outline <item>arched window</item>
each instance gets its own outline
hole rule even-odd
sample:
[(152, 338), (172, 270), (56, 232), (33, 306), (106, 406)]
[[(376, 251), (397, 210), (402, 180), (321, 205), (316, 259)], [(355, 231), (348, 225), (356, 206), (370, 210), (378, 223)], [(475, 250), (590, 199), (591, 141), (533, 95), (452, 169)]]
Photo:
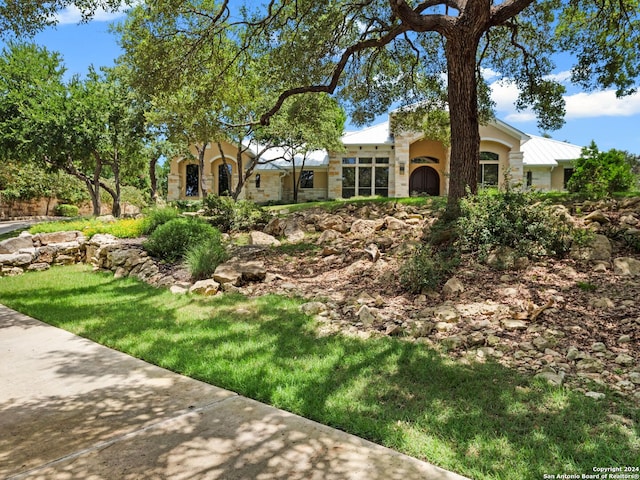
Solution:
[(195, 164), (186, 165), (186, 178), (185, 195), (188, 197), (197, 197), (199, 194), (199, 166)]
[(437, 164), (439, 163), (439, 159), (435, 158), (436, 157), (424, 156), (420, 156), (412, 159), (411, 162), (413, 164)]
[(256, 174), (255, 179), (255, 185), (256, 189), (262, 188), (261, 187), (261, 176), (260, 174)]

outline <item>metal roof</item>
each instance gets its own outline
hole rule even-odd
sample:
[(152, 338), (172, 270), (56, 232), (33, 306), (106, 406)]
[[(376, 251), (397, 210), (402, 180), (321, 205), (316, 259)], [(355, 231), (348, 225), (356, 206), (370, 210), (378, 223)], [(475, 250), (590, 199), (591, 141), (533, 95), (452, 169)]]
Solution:
[(358, 145), (393, 145), (394, 141), (389, 132), (389, 122), (386, 121), (377, 125), (371, 126), (358, 131), (344, 133), (342, 141), (345, 146)]
[(523, 143), (521, 147), (523, 154), (523, 164), (526, 166), (545, 166), (554, 167), (558, 165), (558, 161), (567, 160), (575, 160), (581, 156), (582, 147), (568, 143), (538, 136), (529, 135), (530, 139)]

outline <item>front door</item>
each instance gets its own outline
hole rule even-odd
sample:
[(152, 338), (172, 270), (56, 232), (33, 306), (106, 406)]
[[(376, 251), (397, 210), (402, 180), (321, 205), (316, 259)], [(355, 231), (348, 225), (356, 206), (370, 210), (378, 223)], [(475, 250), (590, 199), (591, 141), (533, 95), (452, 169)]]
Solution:
[(432, 196), (436, 196), (440, 195), (440, 182), (439, 175), (436, 170), (428, 166), (421, 166), (412, 172), (409, 183), (409, 191), (411, 195), (418, 194), (426, 194)]

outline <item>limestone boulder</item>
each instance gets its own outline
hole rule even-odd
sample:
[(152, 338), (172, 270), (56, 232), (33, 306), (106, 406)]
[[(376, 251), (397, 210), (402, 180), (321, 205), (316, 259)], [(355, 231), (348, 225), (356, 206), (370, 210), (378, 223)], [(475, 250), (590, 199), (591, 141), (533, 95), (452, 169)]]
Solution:
[(219, 283), (224, 285), (229, 284), (236, 286), (240, 284), (242, 279), (242, 273), (232, 264), (226, 263), (218, 266), (215, 270), (213, 277), (214, 280)]
[(263, 231), (266, 234), (271, 235), (276, 237), (284, 235), (284, 231), (286, 227), (286, 220), (282, 218), (276, 217), (271, 219), (265, 227)]
[(331, 229), (326, 229), (328, 230), (323, 231), (321, 235), (319, 237), (316, 243), (320, 245), (332, 242), (340, 238), (341, 238), (342, 234), (339, 232), (335, 230)]
[(384, 225), (384, 220), (372, 220), (357, 219), (353, 223), (349, 231), (355, 236), (359, 238), (372, 238), (377, 231), (381, 230)]
[(299, 222), (291, 221), (286, 224), (284, 231), (284, 235), (289, 243), (298, 243), (304, 240), (305, 236), (305, 230), (297, 223)]
[(341, 233), (345, 233), (349, 231), (349, 227), (341, 216), (328, 214), (319, 218), (317, 222), (317, 226), (320, 231), (330, 230), (335, 230)]
[(387, 229), (393, 231), (406, 231), (406, 229), (410, 227), (403, 221), (395, 217), (389, 216), (384, 219), (384, 224)]
[(609, 239), (604, 235), (600, 234), (596, 234), (592, 240), (585, 245), (573, 245), (570, 254), (570, 257), (576, 260), (589, 261), (610, 261), (612, 254), (612, 245)]
[(598, 209), (590, 213), (584, 217), (584, 221), (587, 222), (596, 222), (602, 225), (609, 223), (610, 221), (609, 217), (602, 212), (602, 211)]
[(249, 235), (249, 245), (268, 246), (280, 246), (281, 242), (271, 235), (262, 232), (256, 231), (252, 231)]
[(62, 244), (70, 242), (76, 242), (79, 237), (83, 237), (82, 232), (78, 231), (69, 231), (65, 232), (41, 233), (34, 236), (34, 241), (38, 241), (41, 245), (58, 244)]
[(444, 284), (442, 292), (445, 296), (452, 297), (457, 296), (465, 291), (464, 285), (462, 283), (457, 277), (452, 277)]
[(190, 287), (189, 292), (195, 294), (206, 296), (212, 296), (217, 294), (220, 288), (220, 284), (212, 279), (205, 279), (197, 282)]
[(21, 236), (21, 237), (10, 238), (0, 242), (0, 254), (9, 254), (18, 253), (21, 249), (32, 248), (34, 247), (32, 237)]
[(17, 253), (15, 254), (0, 254), (0, 265), (10, 266), (14, 266), (18, 267), (27, 265), (31, 263), (34, 257), (32, 254), (26, 253)]
[(303, 304), (299, 307), (301, 312), (307, 315), (318, 315), (324, 313), (328, 311), (327, 305), (321, 302), (313, 301), (315, 302), (308, 302)]
[(640, 261), (634, 258), (628, 257), (621, 257), (613, 260), (614, 273), (617, 275), (628, 276), (640, 276)]

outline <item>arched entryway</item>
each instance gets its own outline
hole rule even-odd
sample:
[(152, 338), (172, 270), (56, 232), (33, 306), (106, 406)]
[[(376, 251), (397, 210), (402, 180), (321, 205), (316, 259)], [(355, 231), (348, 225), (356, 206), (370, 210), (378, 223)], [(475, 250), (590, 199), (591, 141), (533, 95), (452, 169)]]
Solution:
[(409, 184), (409, 190), (410, 194), (426, 194), (432, 196), (440, 196), (440, 180), (438, 172), (434, 168), (427, 166), (421, 166), (413, 171), (410, 177)]

